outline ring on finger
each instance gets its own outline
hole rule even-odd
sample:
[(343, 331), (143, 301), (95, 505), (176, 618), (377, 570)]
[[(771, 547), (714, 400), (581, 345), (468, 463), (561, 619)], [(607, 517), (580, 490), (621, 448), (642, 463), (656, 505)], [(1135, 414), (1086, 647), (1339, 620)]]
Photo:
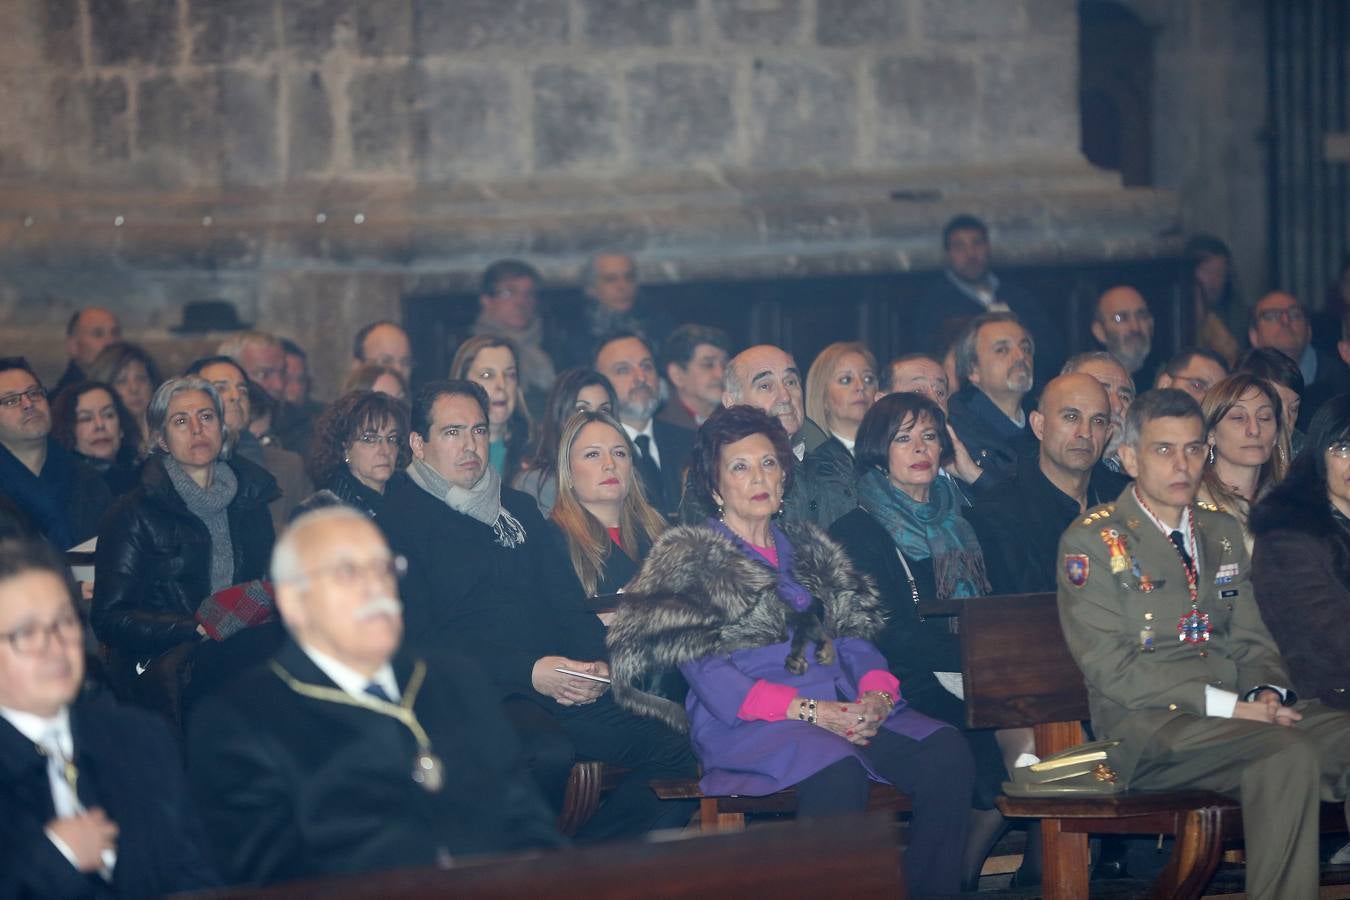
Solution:
[(858, 714), (856, 720), (858, 724), (863, 724), (866, 720), (866, 716), (862, 714)]

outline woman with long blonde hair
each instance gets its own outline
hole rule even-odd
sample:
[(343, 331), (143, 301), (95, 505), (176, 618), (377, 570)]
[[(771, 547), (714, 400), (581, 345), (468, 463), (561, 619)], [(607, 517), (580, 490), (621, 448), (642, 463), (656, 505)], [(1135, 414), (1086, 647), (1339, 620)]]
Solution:
[(1252, 548), (1252, 537), (1247, 525), (1250, 507), (1286, 475), (1290, 453), (1288, 429), (1283, 426), (1284, 409), (1278, 392), (1271, 382), (1245, 372), (1238, 372), (1214, 384), (1206, 394), (1202, 406), (1209, 449), (1197, 500), (1201, 507), (1228, 513), (1242, 522), (1249, 553)]
[(665, 521), (647, 501), (633, 463), (637, 452), (620, 423), (604, 410), (579, 410), (564, 426), (558, 451), (558, 497), (550, 515), (565, 540), (567, 553), (578, 578), (589, 596), (619, 592), (636, 574), (650, 547), (665, 530)]

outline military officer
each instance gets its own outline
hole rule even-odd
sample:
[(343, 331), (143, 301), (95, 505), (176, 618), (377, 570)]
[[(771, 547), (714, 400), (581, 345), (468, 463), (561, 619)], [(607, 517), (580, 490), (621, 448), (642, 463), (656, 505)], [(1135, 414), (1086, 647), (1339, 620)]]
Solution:
[(1060, 617), (1067, 643), (1088, 684), (1093, 726), (1099, 737), (1121, 740), (1111, 762), (1133, 787), (1146, 790), (1209, 789), (1237, 797), (1242, 805), (1247, 851), (1247, 896), (1253, 898), (1315, 898), (1318, 894), (1319, 799), (1345, 801), (1350, 780), (1350, 715), (1295, 697), (1284, 665), (1254, 602), (1240, 524), (1225, 514), (1196, 509), (1194, 502), (1206, 451), (1201, 412), (1193, 397), (1165, 388), (1140, 395), (1127, 413), (1120, 461), (1135, 481), (1114, 503), (1096, 507), (1070, 526), (1061, 540), (1058, 591)]

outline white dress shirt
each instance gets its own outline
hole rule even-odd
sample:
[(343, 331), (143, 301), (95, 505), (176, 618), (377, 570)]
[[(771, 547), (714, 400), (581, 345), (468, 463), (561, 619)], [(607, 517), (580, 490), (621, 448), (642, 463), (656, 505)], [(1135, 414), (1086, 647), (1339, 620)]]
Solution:
[(634, 428), (625, 422), (621, 422), (622, 426), (630, 439), (636, 444), (636, 438), (640, 435), (646, 435), (649, 439), (648, 445), (649, 449), (649, 457), (659, 470), (661, 466), (660, 453), (654, 435), (653, 427), (654, 419), (649, 419), (645, 427), (640, 430)]
[(375, 702), (376, 698), (366, 692), (367, 686), (373, 683), (382, 688), (391, 701), (396, 703), (400, 701), (401, 695), (390, 664), (385, 662), (370, 679), (334, 658), (300, 642), (299, 647), (313, 663), (341, 689), (353, 698), (366, 703)]

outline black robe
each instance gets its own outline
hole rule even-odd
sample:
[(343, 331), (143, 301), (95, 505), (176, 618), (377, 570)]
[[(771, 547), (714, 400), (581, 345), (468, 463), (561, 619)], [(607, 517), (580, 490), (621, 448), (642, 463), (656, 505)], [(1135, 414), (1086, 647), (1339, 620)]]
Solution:
[[(189, 774), (220, 866), (230, 882), (272, 883), (292, 879), (432, 865), (445, 858), (562, 844), (547, 808), (523, 768), (520, 746), (481, 671), (461, 656), (426, 658), (426, 674), (412, 708), (442, 764), (446, 782), (440, 792), (430, 793), (410, 778), (419, 749), (412, 731), (399, 721), (368, 708), (303, 696), (286, 684), (270, 666), (260, 666), (202, 704), (189, 721)], [(338, 690), (297, 644), (287, 641), (274, 660), (297, 681)], [(401, 653), (392, 660), (395, 680), (406, 693), (416, 659)]]

